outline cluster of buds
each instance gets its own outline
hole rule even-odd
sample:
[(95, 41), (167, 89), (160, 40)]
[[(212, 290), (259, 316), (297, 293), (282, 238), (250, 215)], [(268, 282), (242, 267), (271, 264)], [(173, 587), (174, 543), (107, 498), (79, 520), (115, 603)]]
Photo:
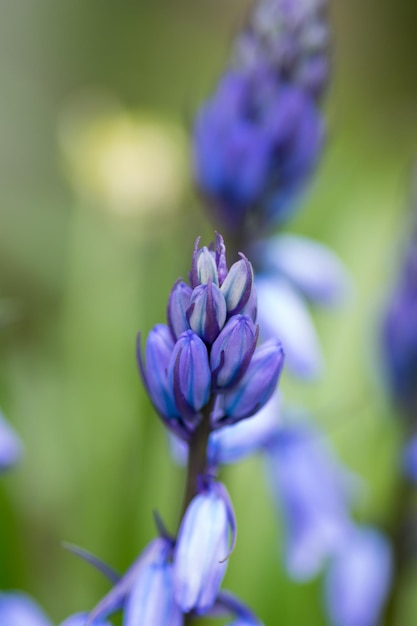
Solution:
[(303, 2), (289, 2), (285, 0), (264, 0), (256, 6), (246, 27), (237, 39), (232, 60), (213, 95), (201, 108), (197, 117), (194, 132), (194, 167), (197, 186), (209, 201), (211, 211), (216, 223), (221, 223), (227, 231), (243, 240), (263, 231), (272, 224), (282, 224), (289, 214), (309, 178), (321, 151), (324, 135), (324, 123), (318, 108), (319, 98), (327, 84), (328, 72), (328, 29), (324, 14), (325, 0), (310, 0)]
[(261, 0), (255, 7), (246, 29), (238, 36), (235, 47), (235, 62), (238, 67), (258, 66), (266, 60), (284, 80), (299, 85), (305, 90), (317, 97), (321, 95), (328, 81), (329, 69), (328, 49), (330, 36), (326, 18), (327, 0), (304, 0), (296, 2), (285, 0)]
[(230, 614), (234, 616), (233, 626), (262, 626), (259, 621), (248, 608), (232, 595), (220, 590), (229, 557), (234, 547), (236, 536), (236, 523), (232, 504), (225, 486), (215, 478), (214, 436), (227, 430), (239, 421), (252, 416), (264, 406), (275, 391), (284, 360), (282, 345), (276, 338), (257, 347), (259, 330), (256, 324), (256, 296), (251, 265), (244, 255), (228, 269), (224, 242), (221, 234), (216, 234), (216, 241), (208, 247), (200, 247), (198, 238), (193, 253), (189, 285), (179, 279), (173, 287), (168, 302), (168, 325), (159, 324), (151, 330), (146, 343), (146, 365), (143, 361), (139, 342), (138, 357), (140, 371), (151, 400), (167, 427), (181, 439), (181, 445), (186, 447), (189, 458), (183, 512), (176, 536), (171, 536), (157, 516), (159, 536), (151, 542), (127, 572), (89, 615), (87, 626), (99, 623), (115, 610), (123, 609), (126, 626), (182, 626), (191, 617)]
[(251, 265), (244, 255), (227, 270), (224, 239), (217, 233), (215, 245), (199, 248), (199, 238), (195, 246), (190, 274), (190, 285), (178, 279), (171, 292), (168, 304), (168, 325), (159, 324), (152, 329), (146, 343), (146, 366), (142, 359), (139, 343), (138, 358), (141, 374), (150, 397), (156, 409), (168, 427), (183, 439), (189, 441), (205, 414), (210, 412), (210, 430), (214, 430), (255, 414), (269, 399), (276, 387), (284, 359), (281, 343), (276, 339), (272, 339), (257, 348), (258, 330), (256, 323), (256, 298)]

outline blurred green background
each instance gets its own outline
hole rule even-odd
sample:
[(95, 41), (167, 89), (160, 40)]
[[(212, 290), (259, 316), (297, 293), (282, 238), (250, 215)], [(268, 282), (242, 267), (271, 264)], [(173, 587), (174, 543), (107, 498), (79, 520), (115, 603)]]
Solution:
[[(0, 8), (0, 352), (0, 405), (26, 445), (23, 462), (0, 481), (0, 589), (20, 588), (35, 596), (56, 623), (72, 612), (92, 607), (109, 587), (100, 575), (61, 548), (62, 539), (85, 547), (123, 572), (154, 534), (152, 510), (157, 508), (171, 529), (176, 525), (183, 475), (169, 458), (164, 430), (146, 398), (135, 366), (135, 336), (164, 320), (167, 295), (174, 280), (188, 271), (193, 240), (202, 233), (208, 243), (213, 231), (191, 190), (188, 139), (194, 112), (222, 72), (232, 36), (242, 22), (249, 3), (236, 0), (125, 1), (95, 0), (0, 0)], [(390, 414), (379, 371), (377, 322), (399, 258), (414, 156), (417, 152), (417, 83), (415, 79), (417, 6), (413, 0), (339, 0), (332, 4), (334, 78), (325, 105), (330, 131), (326, 151), (304, 207), (289, 228), (328, 243), (340, 254), (355, 280), (355, 294), (346, 309), (315, 314), (327, 361), (327, 374), (319, 384), (296, 384), (285, 374), (283, 384), (288, 399), (311, 408), (326, 428), (345, 463), (369, 483), (357, 514), (361, 520), (384, 523), (390, 512), (390, 498), (395, 487), (398, 428)], [(324, 625), (320, 584), (293, 585), (282, 570), (280, 530), (265, 484), (262, 465), (257, 458), (227, 470), (227, 480), (237, 513), (239, 542), (230, 563), (225, 585), (250, 603), (267, 625)]]

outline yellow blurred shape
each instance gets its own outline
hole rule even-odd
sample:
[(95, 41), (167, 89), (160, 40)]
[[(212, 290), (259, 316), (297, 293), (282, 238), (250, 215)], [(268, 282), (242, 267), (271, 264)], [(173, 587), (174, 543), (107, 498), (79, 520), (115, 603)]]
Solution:
[(187, 139), (180, 126), (153, 114), (128, 112), (120, 107), (101, 102), (99, 106), (92, 105), (89, 100), (68, 107), (64, 110), (59, 127), (59, 137), (69, 177), (76, 192), (86, 201), (104, 207), (121, 214), (129, 214), (167, 211), (178, 205), (187, 182), (188, 172)]

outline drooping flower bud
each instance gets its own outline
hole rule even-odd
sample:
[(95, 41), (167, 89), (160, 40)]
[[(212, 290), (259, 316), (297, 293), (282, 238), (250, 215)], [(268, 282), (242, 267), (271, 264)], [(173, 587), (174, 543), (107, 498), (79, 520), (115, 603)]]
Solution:
[(236, 387), (224, 394), (224, 401), (223, 408), (225, 417), (221, 422), (230, 424), (253, 415), (265, 405), (275, 390), (284, 362), (284, 352), (281, 343), (277, 340), (271, 339), (256, 349), (244, 375)]
[(174, 339), (177, 339), (181, 333), (189, 329), (189, 325), (186, 316), (186, 312), (190, 305), (190, 301), (192, 290), (187, 284), (180, 280), (179, 280), (174, 284), (169, 297), (167, 311), (168, 324)]
[(213, 375), (213, 383), (216, 388), (221, 389), (225, 389), (235, 384), (244, 374), (248, 366), (255, 349), (258, 335), (257, 329), (251, 318), (245, 315), (234, 315), (227, 323), (217, 338), (212, 347), (210, 355), (210, 364)]
[(206, 343), (211, 344), (216, 338), (223, 327), (227, 316), (226, 300), (221, 290), (210, 279), (207, 284), (203, 284), (198, 286), (193, 290), (190, 301), (190, 306), (187, 312), (187, 317), (189, 325), (193, 331), (199, 335)]
[(148, 336), (146, 344), (146, 368), (143, 368), (140, 351), (140, 345), (138, 348), (138, 359), (141, 371), (149, 394), (153, 403), (157, 410), (163, 417), (170, 418), (180, 416), (175, 404), (172, 386), (169, 385), (167, 373), (168, 366), (174, 347), (174, 343), (169, 328), (162, 324), (158, 324), (151, 331)]
[(175, 599), (184, 612), (194, 611), (198, 613), (205, 613), (214, 603), (227, 567), (226, 559), (229, 555), (229, 533), (232, 532), (232, 543), (234, 542), (235, 526), (234, 514), (225, 487), (211, 480), (209, 486), (200, 493), (193, 499), (188, 507), (180, 527), (174, 555), (174, 587)]
[(228, 273), (221, 287), (223, 293), (226, 301), (228, 314), (231, 316), (240, 312), (249, 300), (253, 281), (253, 271), (251, 265), (243, 254), (241, 260), (233, 264)]
[(210, 396), (211, 378), (207, 349), (204, 343), (197, 334), (190, 330), (181, 334), (171, 355), (168, 370), (168, 383), (175, 399), (176, 404), (181, 413), (187, 408), (195, 413), (199, 412), (208, 401)]

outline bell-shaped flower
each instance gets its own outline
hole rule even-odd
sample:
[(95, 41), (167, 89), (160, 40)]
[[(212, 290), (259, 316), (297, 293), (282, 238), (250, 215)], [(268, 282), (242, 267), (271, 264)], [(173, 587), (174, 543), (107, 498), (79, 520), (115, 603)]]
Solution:
[(17, 462), (21, 455), (22, 451), (22, 447), (18, 437), (4, 418), (0, 411), (0, 472), (5, 470), (16, 462)]
[(20, 592), (0, 592), (0, 624), (6, 626), (52, 626), (52, 622), (47, 618), (45, 614), (35, 602), (28, 596)]
[(280, 341), (271, 339), (257, 348), (252, 357), (244, 375), (236, 386), (224, 394), (222, 412), (223, 410), (222, 424), (235, 422), (253, 415), (263, 407), (275, 391), (284, 361), (284, 352)]
[(258, 330), (250, 317), (245, 315), (234, 315), (227, 323), (213, 344), (211, 349), (210, 358), (210, 364), (213, 375), (213, 383), (215, 388), (221, 389), (225, 389), (235, 384), (244, 374), (248, 366), (256, 346), (258, 335)]
[(284, 520), (285, 536), (286, 565), (290, 575), (297, 580), (308, 580), (315, 576), (328, 558), (336, 553), (341, 542), (345, 540), (351, 528), (348, 506), (349, 497), (347, 475), (338, 464), (323, 440), (324, 435), (307, 426), (295, 425), (282, 428), (280, 434), (266, 449), (266, 454), (271, 486)]
[(174, 556), (174, 581), (175, 599), (183, 611), (187, 613), (192, 610), (197, 613), (205, 613), (212, 607), (215, 601), (227, 567), (227, 559), (230, 553), (229, 542), (229, 534), (232, 533), (232, 548), (234, 543), (235, 533), (235, 522), (233, 510), (225, 488), (221, 484), (210, 479), (203, 491), (194, 497), (186, 511), (179, 530)]
[(158, 324), (149, 333), (146, 344), (146, 368), (143, 364), (142, 360), (140, 342), (138, 342), (137, 356), (141, 374), (151, 399), (155, 407), (162, 417), (167, 418), (174, 418), (180, 416), (175, 403), (172, 386), (169, 385), (167, 370), (175, 345), (169, 329), (166, 325)]
[(190, 330), (181, 334), (174, 347), (168, 367), (168, 381), (169, 387), (173, 392), (176, 404), (183, 417), (187, 419), (189, 413), (198, 413), (208, 401), (210, 396), (211, 378), (207, 349), (204, 343), (197, 334)]
[(326, 576), (326, 604), (332, 626), (377, 626), (380, 622), (381, 613), (387, 597), (391, 580), (392, 570), (392, 555), (391, 548), (386, 538), (374, 528), (368, 527), (353, 527), (351, 532), (346, 541), (341, 544), (338, 552), (328, 569)]
[(168, 324), (175, 341), (183, 331), (184, 332), (189, 329), (188, 319), (187, 321), (186, 313), (189, 307), (192, 290), (186, 283), (179, 279), (174, 285), (171, 291), (168, 302), (167, 313)]
[(250, 298), (253, 280), (253, 271), (250, 263), (242, 253), (241, 260), (232, 265), (220, 289), (224, 295), (226, 301), (228, 314), (232, 316), (240, 312), (246, 304)]
[(227, 310), (225, 297), (220, 289), (209, 279), (208, 283), (197, 286), (193, 291), (190, 300), (190, 305), (187, 311), (187, 319), (190, 327), (206, 343), (211, 344), (216, 338), (223, 327), (226, 320)]

